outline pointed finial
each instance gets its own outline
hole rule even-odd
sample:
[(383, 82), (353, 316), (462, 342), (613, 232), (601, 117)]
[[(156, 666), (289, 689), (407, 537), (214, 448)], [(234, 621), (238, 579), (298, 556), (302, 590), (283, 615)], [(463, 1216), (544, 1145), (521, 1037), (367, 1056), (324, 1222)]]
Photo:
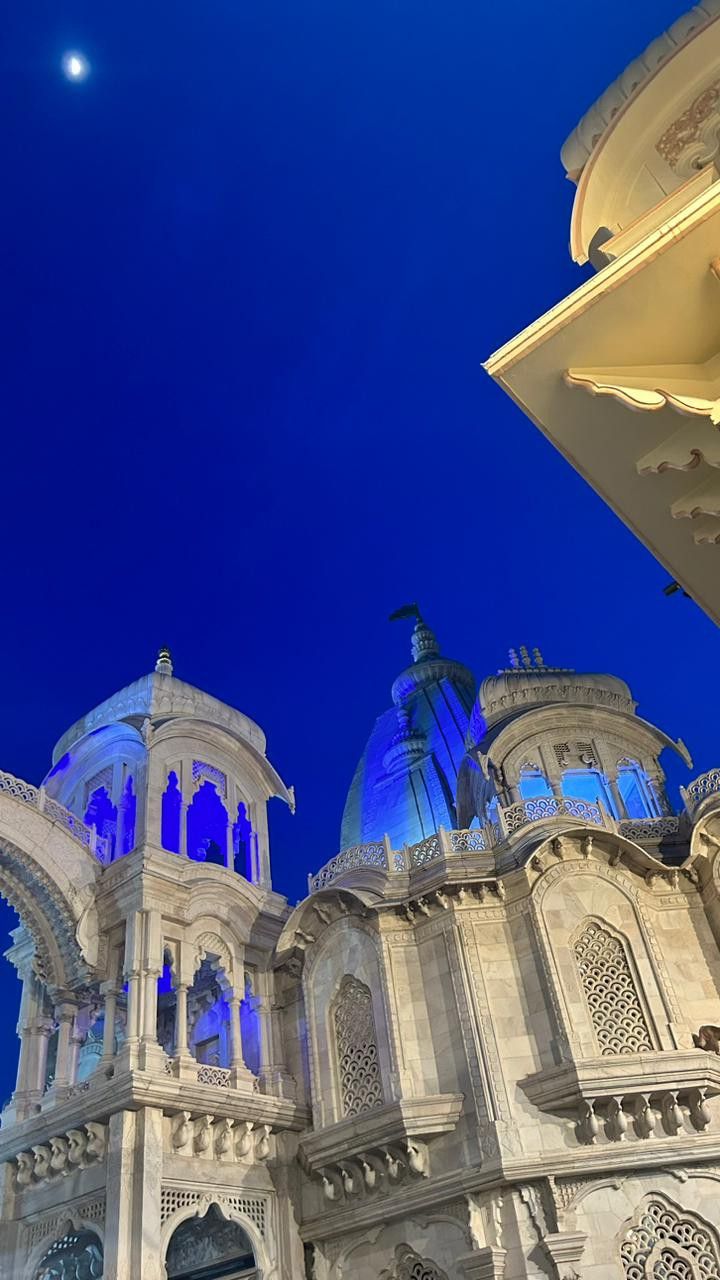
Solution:
[(539, 648), (535, 647), (532, 651), (534, 663), (535, 667), (540, 668), (544, 668), (545, 665), (543, 657)]
[(155, 671), (160, 674), (173, 676), (173, 664), (170, 650), (166, 647), (162, 647), (158, 652), (157, 660), (155, 666)]
[(527, 647), (521, 644), (520, 649), (520, 656), (523, 666), (528, 670), (532, 665), (529, 653)]
[(440, 656), (440, 648), (436, 636), (423, 620), (417, 603), (403, 605), (390, 616), (390, 621), (411, 617), (416, 619), (411, 641), (413, 664)]
[(517, 652), (514, 648), (510, 648), (508, 653), (510, 664), (511, 669), (518, 669), (520, 665)]

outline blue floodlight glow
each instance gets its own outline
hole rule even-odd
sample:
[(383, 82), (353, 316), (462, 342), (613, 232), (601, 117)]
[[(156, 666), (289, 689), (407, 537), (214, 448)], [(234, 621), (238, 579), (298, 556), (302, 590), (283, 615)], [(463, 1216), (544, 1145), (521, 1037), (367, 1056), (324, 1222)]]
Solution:
[(63, 71), (67, 79), (73, 81), (78, 82), (87, 78), (90, 70), (90, 65), (86, 57), (82, 54), (76, 51), (68, 51), (63, 55), (62, 62)]

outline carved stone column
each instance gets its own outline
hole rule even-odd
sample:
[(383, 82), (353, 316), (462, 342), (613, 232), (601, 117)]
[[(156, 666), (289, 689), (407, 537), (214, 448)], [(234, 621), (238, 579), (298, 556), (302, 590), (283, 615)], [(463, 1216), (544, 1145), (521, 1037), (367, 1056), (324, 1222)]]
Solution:
[(240, 1022), (241, 1000), (239, 994), (233, 992), (228, 995), (230, 1014), (230, 1062), (233, 1073), (233, 1086), (242, 1088), (245, 1084), (252, 1088), (254, 1084), (254, 1077), (247, 1067), (243, 1059), (241, 1021)]
[(163, 1138), (161, 1109), (143, 1108), (136, 1112), (120, 1111), (110, 1117), (107, 1162), (107, 1208), (105, 1228), (105, 1273), (117, 1280), (161, 1280), (164, 1270), (157, 1247), (160, 1236), (160, 1203)]
[(55, 1008), (55, 1017), (58, 1024), (58, 1033), (57, 1052), (54, 1089), (58, 1090), (69, 1086), (72, 1082), (72, 1069), (71, 1036), (75, 1017), (77, 1010), (74, 1004), (65, 1001)]
[(579, 1263), (588, 1237), (586, 1233), (580, 1232), (558, 1232), (546, 1234), (542, 1242), (554, 1265), (557, 1280), (575, 1280), (580, 1275), (575, 1265)]
[(506, 1257), (506, 1250), (500, 1247), (484, 1246), (472, 1254), (464, 1256), (458, 1259), (462, 1275), (468, 1280), (504, 1280)]
[(187, 1007), (187, 982), (178, 982), (176, 986), (175, 1038), (175, 1053), (179, 1058), (189, 1055), (188, 1036)]
[(115, 982), (106, 982), (101, 984), (100, 991), (104, 998), (103, 1047), (101, 1061), (105, 1064), (113, 1059), (115, 1052), (115, 1025), (117, 1001), (117, 990)]

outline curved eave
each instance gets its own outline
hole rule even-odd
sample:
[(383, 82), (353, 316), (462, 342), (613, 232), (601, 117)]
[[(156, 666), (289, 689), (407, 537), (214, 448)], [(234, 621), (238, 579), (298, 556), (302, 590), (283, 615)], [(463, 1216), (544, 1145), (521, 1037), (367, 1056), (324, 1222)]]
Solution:
[[(589, 242), (597, 227), (588, 228), (584, 224), (585, 207), (590, 186), (597, 176), (599, 182), (603, 181), (602, 171), (607, 155), (615, 150), (616, 139), (626, 124), (630, 113), (636, 111), (642, 98), (648, 103), (648, 110), (653, 118), (662, 117), (668, 94), (658, 83), (659, 77), (665, 74), (671, 65), (693, 58), (695, 50), (691, 48), (699, 37), (706, 34), (718, 21), (720, 14), (707, 19), (701, 26), (696, 27), (688, 37), (674, 48), (669, 48), (667, 54), (643, 80), (614, 113), (590, 153), (579, 177), (571, 218), (570, 247), (572, 258), (581, 264), (587, 261)], [(612, 156), (612, 170), (617, 163), (616, 158)], [(625, 154), (627, 145), (620, 150)]]
[(218, 736), (227, 738), (232, 749), (239, 749), (249, 757), (251, 766), (262, 781), (268, 798), (276, 797), (285, 801), (294, 814), (295, 808), (294, 790), (285, 784), (277, 771), (265, 755), (260, 752), (254, 745), (227, 725), (222, 725), (210, 720), (193, 717), (171, 717), (161, 723), (157, 729), (153, 739), (159, 742), (171, 740), (175, 736), (195, 737), (199, 740), (205, 739), (210, 747), (214, 738), (217, 743)]
[(564, 381), (567, 370), (578, 368), (664, 365), (668, 362), (698, 364), (707, 360), (717, 326), (717, 282), (708, 270), (720, 242), (720, 183), (716, 182), (490, 357), (484, 367), (616, 514), (713, 620), (720, 623), (720, 578), (711, 524), (720, 540), (720, 521), (711, 518), (677, 519), (673, 508), (702, 477), (670, 468), (660, 477), (642, 475), (638, 464), (652, 449), (698, 420), (683, 418), (667, 407), (650, 414), (631, 411), (611, 396), (593, 397)]
[[(677, 753), (688, 767), (692, 768), (692, 759), (682, 739), (674, 740), (662, 730), (638, 715), (622, 710), (616, 710), (601, 704), (558, 702), (518, 710), (517, 714), (497, 729), (497, 733), (490, 732), (475, 748), (482, 756), (487, 756), (496, 764), (500, 764), (507, 754), (535, 732), (539, 733), (555, 725), (558, 712), (573, 711), (607, 718), (607, 727), (614, 728), (620, 723), (632, 733), (641, 730), (660, 750), (668, 748)], [(545, 723), (550, 719), (552, 726)]]
[[(318, 891), (303, 899), (291, 912), (283, 927), (276, 945), (276, 955), (279, 963), (282, 963), (282, 957), (298, 948), (298, 932), (307, 937), (317, 932), (319, 920), (312, 903), (330, 902), (341, 898), (351, 913), (354, 908), (359, 914), (365, 914), (366, 910), (373, 907), (384, 898), (384, 893), (377, 894), (369, 891), (366, 884), (357, 885), (352, 887), (345, 883), (340, 883), (340, 878), (332, 886)], [(363, 871), (363, 877), (372, 878), (371, 874)]]

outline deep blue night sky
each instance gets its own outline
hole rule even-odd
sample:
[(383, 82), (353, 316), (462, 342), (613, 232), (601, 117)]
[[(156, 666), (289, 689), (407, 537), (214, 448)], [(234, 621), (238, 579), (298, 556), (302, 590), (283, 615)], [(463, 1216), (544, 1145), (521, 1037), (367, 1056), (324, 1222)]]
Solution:
[[(483, 373), (480, 360), (584, 279), (566, 250), (572, 191), (559, 163), (559, 146), (582, 113), (643, 47), (683, 10), (681, 0), (608, 0), (601, 11), (587, 0), (489, 5), (477, 0), (180, 0), (163, 4), (25, 0), (2, 11), (0, 98), (5, 130), (0, 228), (3, 253), (2, 508), (5, 579), (0, 655), (0, 766), (37, 783), (60, 733), (84, 711), (152, 667), (158, 644), (171, 644), (177, 674), (249, 713), (267, 730), (270, 756), (299, 798), (294, 820), (276, 802), (271, 814), (275, 885), (296, 900), (308, 874), (336, 852), (344, 794), (374, 718), (388, 703), (390, 682), (408, 659), (408, 624), (385, 622), (393, 607), (417, 598), (448, 653), (485, 674), (504, 664), (510, 644), (540, 645), (548, 662), (614, 672), (627, 678), (645, 716), (687, 740), (699, 772), (718, 760), (717, 632), (690, 601), (661, 594), (667, 575)], [(94, 71), (83, 85), (62, 78), (59, 59), (68, 47), (86, 52)], [(7, 1027), (15, 1026), (17, 983), (3, 972), (0, 993)], [(0, 1099), (13, 1088), (14, 1066), (0, 1062)]]

